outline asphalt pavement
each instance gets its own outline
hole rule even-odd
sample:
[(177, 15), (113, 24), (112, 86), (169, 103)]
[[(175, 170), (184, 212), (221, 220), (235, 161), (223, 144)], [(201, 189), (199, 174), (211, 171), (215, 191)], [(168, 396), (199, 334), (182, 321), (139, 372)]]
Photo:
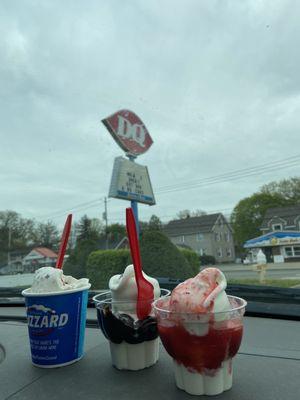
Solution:
[[(300, 265), (299, 261), (294, 263), (287, 263), (273, 264), (271, 263), (267, 264), (266, 275), (266, 279), (300, 279)], [(257, 271), (255, 270), (256, 268), (255, 264), (248, 265), (238, 264), (219, 264), (218, 266), (224, 273), (227, 279), (258, 279), (259, 275)]]
[[(300, 262), (293, 263), (267, 264), (266, 279), (299, 279), (300, 282)], [(259, 277), (258, 272), (254, 271), (255, 265), (231, 264), (218, 264), (217, 267), (221, 269), (224, 273), (227, 279), (227, 280), (234, 279), (258, 279)], [(0, 276), (0, 286), (5, 288), (10, 287), (15, 287), (22, 286), (27, 287), (31, 286), (33, 279), (34, 274), (21, 274), (17, 275), (10, 275)]]
[[(289, 270), (287, 270), (281, 271), (283, 270), (267, 270), (266, 273), (266, 279), (299, 279), (300, 281), (300, 271), (287, 269)], [(224, 271), (224, 273), (227, 279), (257, 279), (260, 277), (259, 276), (258, 272), (254, 271), (250, 271), (246, 270), (247, 271)]]

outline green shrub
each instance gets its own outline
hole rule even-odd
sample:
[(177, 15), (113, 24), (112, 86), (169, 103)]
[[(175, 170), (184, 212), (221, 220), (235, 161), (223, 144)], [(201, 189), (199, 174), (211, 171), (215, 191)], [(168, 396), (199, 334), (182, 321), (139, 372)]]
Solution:
[(199, 257), (195, 251), (181, 248), (180, 251), (184, 256), (193, 269), (193, 274), (195, 275), (199, 273), (200, 269), (200, 264)]
[[(162, 233), (158, 231), (145, 231), (140, 240), (140, 246), (143, 269), (148, 276), (157, 277), (165, 277), (184, 280), (195, 275), (194, 267), (190, 265), (188, 261), (176, 246), (172, 244), (170, 240)], [(125, 267), (131, 263), (131, 259), (129, 250), (99, 250), (91, 253), (88, 259), (87, 266), (87, 275), (90, 280), (93, 289), (104, 289), (108, 288), (108, 283), (111, 276), (117, 274), (123, 273)]]
[(175, 279), (185, 279), (194, 275), (193, 267), (189, 263), (177, 247), (172, 243), (168, 237), (161, 232), (152, 230), (154, 231), (145, 231), (140, 240), (141, 255), (143, 266), (143, 270), (149, 275), (155, 277), (167, 277)]
[(87, 276), (90, 280), (93, 289), (107, 289), (110, 277), (114, 275), (123, 273), (126, 266), (131, 263), (130, 250), (99, 250), (91, 253), (88, 259), (87, 266)]
[(208, 255), (203, 255), (199, 257), (201, 267), (202, 266), (210, 265), (214, 265), (216, 264), (216, 260), (214, 256)]

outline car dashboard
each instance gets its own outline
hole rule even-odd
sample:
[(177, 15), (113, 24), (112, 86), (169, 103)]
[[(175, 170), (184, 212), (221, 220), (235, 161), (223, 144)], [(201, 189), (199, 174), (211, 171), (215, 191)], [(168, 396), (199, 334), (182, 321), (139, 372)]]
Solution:
[[(84, 357), (76, 363), (62, 368), (44, 369), (34, 367), (31, 362), (27, 328), (24, 318), (24, 307), (17, 308), (13, 319), (11, 315), (15, 308), (2, 306), (0, 328), (0, 400), (25, 400), (35, 398), (42, 400), (50, 400), (70, 398), (74, 399), (141, 399), (145, 400), (154, 398), (167, 399), (188, 399), (192, 397), (175, 387), (172, 361), (161, 344), (159, 362), (154, 366), (137, 372), (127, 371), (120, 371), (112, 367), (108, 343), (98, 328), (96, 322), (96, 309), (88, 309), (88, 322), (86, 332)], [(282, 399), (295, 400), (300, 398), (300, 321), (252, 317), (244, 317), (244, 334), (241, 348), (233, 363), (233, 388), (219, 395), (217, 399), (233, 399), (248, 400), (256, 399), (271, 400)]]

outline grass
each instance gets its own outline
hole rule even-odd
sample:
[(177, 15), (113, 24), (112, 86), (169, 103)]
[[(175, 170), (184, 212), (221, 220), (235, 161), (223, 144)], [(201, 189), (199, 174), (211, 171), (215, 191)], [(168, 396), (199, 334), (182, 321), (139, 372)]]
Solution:
[(261, 284), (258, 279), (229, 279), (227, 284), (238, 284), (253, 285), (270, 286), (274, 286), (284, 288), (290, 288), (296, 285), (300, 285), (300, 280), (298, 279), (267, 279), (266, 278), (265, 283)]

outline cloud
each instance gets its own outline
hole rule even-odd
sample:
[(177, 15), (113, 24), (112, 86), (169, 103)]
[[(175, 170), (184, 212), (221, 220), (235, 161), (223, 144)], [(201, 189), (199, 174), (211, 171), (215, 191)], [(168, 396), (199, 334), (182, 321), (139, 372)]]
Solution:
[[(299, 146), (299, 55), (297, 51), (300, 34), (300, 5), (290, 1), (246, 1), (240, 2), (158, 1), (144, 2), (136, 1), (120, 2), (116, 0), (84, 2), (56, 1), (5, 1), (0, 3), (0, 79), (1, 83), (0, 108), (1, 134), (0, 183), (5, 192), (0, 198), (0, 209), (12, 208), (26, 216), (58, 215), (57, 212), (107, 195), (114, 158), (122, 153), (100, 122), (102, 118), (124, 107), (134, 110), (146, 124), (154, 140), (154, 146), (137, 161), (148, 165), (158, 204), (154, 207), (140, 206), (140, 217), (146, 219), (153, 213), (163, 216), (175, 216), (178, 210), (187, 208), (213, 210), (230, 209), (242, 198), (254, 192), (262, 183), (296, 174), (296, 166), (242, 179), (182, 191), (159, 194), (158, 189), (169, 184), (183, 185), (192, 179), (201, 179), (294, 156)], [(126, 202), (112, 199), (109, 203), (110, 220), (123, 220)], [(75, 218), (86, 212), (92, 216), (101, 216), (103, 205), (96, 203), (94, 207), (75, 211)], [(61, 222), (63, 217), (59, 216), (54, 220)]]

